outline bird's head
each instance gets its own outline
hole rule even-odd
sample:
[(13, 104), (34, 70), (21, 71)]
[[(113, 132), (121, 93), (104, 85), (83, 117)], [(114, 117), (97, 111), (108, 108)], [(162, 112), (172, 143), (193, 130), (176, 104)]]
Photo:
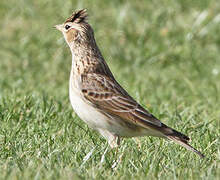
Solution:
[(74, 12), (68, 19), (67, 17), (66, 21), (62, 24), (60, 24), (55, 26), (56, 28), (57, 29), (62, 32), (67, 43), (70, 47), (74, 44), (76, 45), (77, 44), (85, 43), (87, 44), (93, 41), (94, 37), (93, 36), (93, 31), (91, 27), (87, 22), (87, 17), (88, 17), (86, 9), (85, 9)]

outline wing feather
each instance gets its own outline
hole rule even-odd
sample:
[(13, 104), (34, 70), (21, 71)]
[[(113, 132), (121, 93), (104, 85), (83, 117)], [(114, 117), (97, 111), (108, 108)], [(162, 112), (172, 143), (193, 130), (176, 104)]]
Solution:
[(155, 117), (146, 110), (140, 105), (130, 96), (128, 94), (115, 80), (115, 79), (105, 76), (94, 73), (91, 73), (83, 76), (82, 87), (82, 91), (83, 95), (88, 101), (101, 110), (106, 112), (114, 116), (114, 115), (119, 117), (125, 120), (129, 123), (134, 124), (137, 126), (147, 127), (153, 125), (157, 127), (161, 127), (161, 122)]

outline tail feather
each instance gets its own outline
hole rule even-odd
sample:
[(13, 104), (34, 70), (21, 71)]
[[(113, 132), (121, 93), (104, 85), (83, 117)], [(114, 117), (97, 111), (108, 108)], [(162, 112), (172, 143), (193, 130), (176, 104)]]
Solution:
[(162, 124), (162, 129), (163, 133), (165, 136), (166, 137), (171, 140), (182, 146), (191, 151), (196, 153), (202, 158), (206, 157), (199, 151), (194, 148), (190, 145), (189, 146), (188, 142), (190, 139), (190, 138), (183, 134), (169, 127), (164, 124)]
[(199, 151), (194, 148), (186, 142), (185, 141), (180, 139), (180, 138), (173, 136), (167, 136), (168, 139), (172, 140), (178, 144), (179, 144), (189, 150), (196, 153), (202, 158), (206, 157)]

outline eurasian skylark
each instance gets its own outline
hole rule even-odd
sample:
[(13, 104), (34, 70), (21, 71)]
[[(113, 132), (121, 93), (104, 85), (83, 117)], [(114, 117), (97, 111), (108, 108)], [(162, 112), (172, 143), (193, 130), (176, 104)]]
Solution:
[(67, 43), (68, 44), (72, 54), (72, 64), (69, 85), (69, 93), (72, 106), (77, 115), (91, 127), (99, 132), (108, 142), (111, 147), (115, 147), (119, 145), (121, 137), (153, 136), (155, 136), (172, 140), (181, 145), (187, 149), (197, 153), (200, 157), (204, 157), (203, 154), (188, 144), (189, 137), (171, 128), (164, 124), (145, 109), (130, 96), (120, 85), (113, 76), (100, 51), (96, 43), (92, 27), (87, 23), (87, 13), (85, 9), (74, 13), (62, 24), (54, 26), (62, 32)]

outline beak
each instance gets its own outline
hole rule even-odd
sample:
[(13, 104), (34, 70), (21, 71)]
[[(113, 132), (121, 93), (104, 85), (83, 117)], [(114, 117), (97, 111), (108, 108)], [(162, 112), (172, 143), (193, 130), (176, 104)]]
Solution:
[(56, 25), (53, 27), (62, 32), (62, 26), (63, 28), (62, 24), (58, 24), (60, 25)]

